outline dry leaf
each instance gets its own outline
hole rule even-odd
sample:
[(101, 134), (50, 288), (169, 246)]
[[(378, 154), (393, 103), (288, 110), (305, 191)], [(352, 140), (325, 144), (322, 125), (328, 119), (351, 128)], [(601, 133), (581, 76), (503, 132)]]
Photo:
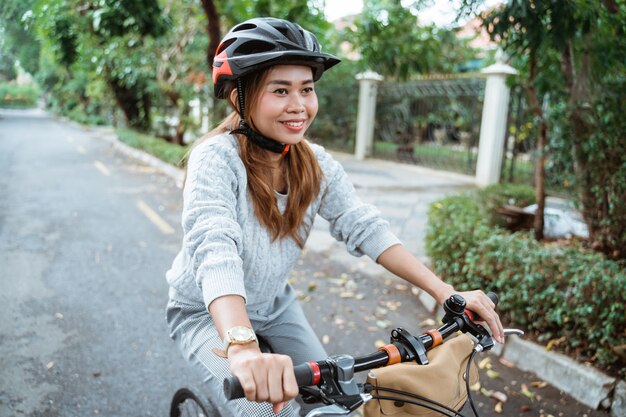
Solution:
[(420, 291), (418, 287), (413, 286), (412, 288), (411, 286), (411, 293), (415, 296), (419, 295)]
[(390, 321), (386, 320), (378, 320), (377, 319), (376, 324), (379, 328), (384, 329), (388, 328), (392, 324)]
[(350, 291), (346, 291), (339, 294), (340, 298), (353, 298), (355, 297), (355, 293)]
[(407, 291), (409, 288), (409, 286), (404, 284), (397, 284), (393, 287), (397, 290), (400, 291)]
[(314, 292), (317, 288), (317, 284), (313, 282), (311, 282), (308, 284), (307, 291), (310, 292)]
[(480, 382), (477, 382), (477, 383), (470, 386), (470, 390), (475, 392), (479, 392), (481, 389), (482, 388)]
[(429, 318), (423, 321), (419, 324), (419, 327), (428, 327), (433, 326), (436, 324), (434, 320)]
[(494, 410), (495, 413), (501, 414), (503, 411), (502, 403), (500, 402), (499, 402), (495, 405)]
[(543, 388), (547, 386), (548, 384), (547, 382), (543, 381), (534, 381), (529, 384), (533, 387), (538, 388)]
[(536, 394), (534, 392), (530, 391), (526, 385), (527, 384), (522, 384), (521, 387), (520, 393), (530, 399), (533, 400)]
[(499, 361), (501, 364), (509, 368), (514, 368), (515, 366), (516, 365), (512, 362), (502, 358), (500, 358)]
[(499, 402), (499, 403), (503, 403), (507, 402), (508, 398), (506, 394), (502, 392), (498, 391), (495, 391), (491, 392), (490, 398), (492, 398)]
[(486, 357), (480, 361), (478, 365), (479, 369), (491, 369), (491, 359), (490, 357)]
[(489, 378), (495, 379), (499, 378), (500, 374), (494, 370), (488, 369), (486, 373)]
[(48, 370), (52, 369), (54, 365), (54, 362), (52, 361), (50, 361), (46, 366)]

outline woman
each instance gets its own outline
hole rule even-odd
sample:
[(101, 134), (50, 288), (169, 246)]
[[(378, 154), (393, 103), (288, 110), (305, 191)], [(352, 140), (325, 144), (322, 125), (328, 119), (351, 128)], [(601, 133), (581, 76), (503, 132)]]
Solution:
[[(235, 26), (226, 36), (217, 50), (213, 71), (215, 96), (229, 101), (235, 111), (194, 148), (190, 155), (184, 192), (182, 220), (184, 235), (182, 249), (166, 275), (171, 289), (167, 315), (172, 338), (176, 340), (186, 358), (201, 372), (214, 400), (221, 408), (223, 415), (250, 416), (294, 415), (291, 401), (298, 393), (292, 364), (327, 358), (327, 354), (304, 316), (287, 279), (300, 254), (317, 214), (329, 221), (332, 235), (345, 242), (349, 251), (356, 256), (368, 255), (390, 271), (425, 290), (441, 303), (456, 291), (440, 280), (403, 247), (376, 210), (360, 201), (341, 166), (320, 147), (306, 142), (304, 135), (319, 110), (314, 84), (325, 71), (339, 62), (337, 58), (321, 52), (315, 36), (294, 23), (272, 18), (256, 18)], [(492, 302), (480, 291), (462, 293), (470, 307), (487, 320), (497, 340), (502, 340), (502, 328)], [(226, 402), (221, 388), (223, 379), (233, 373), (241, 382), (248, 399)], [(273, 354), (261, 353), (255, 335), (262, 336), (271, 346)]]

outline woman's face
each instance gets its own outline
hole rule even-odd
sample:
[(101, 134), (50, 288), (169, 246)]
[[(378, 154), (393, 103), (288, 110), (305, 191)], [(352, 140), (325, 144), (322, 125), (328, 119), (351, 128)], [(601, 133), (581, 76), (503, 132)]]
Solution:
[(253, 107), (250, 114), (254, 128), (263, 135), (284, 144), (296, 144), (302, 140), (306, 131), (313, 121), (318, 111), (318, 102), (314, 87), (313, 75), (311, 67), (296, 65), (279, 65), (271, 68), (264, 79), (258, 102)]

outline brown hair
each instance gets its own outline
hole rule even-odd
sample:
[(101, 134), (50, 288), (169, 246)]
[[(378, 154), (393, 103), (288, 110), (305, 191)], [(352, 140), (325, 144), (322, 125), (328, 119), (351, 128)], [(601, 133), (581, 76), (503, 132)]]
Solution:
[[(307, 209), (319, 193), (323, 174), (315, 156), (306, 140), (290, 146), (290, 150), (284, 157), (283, 172), (289, 186), (288, 199), (284, 214), (280, 213), (272, 184), (272, 166), (268, 152), (255, 144), (242, 134), (236, 134), (240, 149), (240, 156), (247, 172), (248, 188), (254, 207), (255, 215), (262, 225), (268, 229), (273, 240), (280, 238), (290, 237), (302, 248), (304, 244), (304, 237), (301, 230)], [(250, 126), (255, 127), (250, 117), (250, 111), (259, 101), (264, 81), (270, 68), (248, 75), (244, 80), (244, 96), (246, 100), (244, 116)], [(214, 129), (202, 138), (198, 143), (215, 136), (238, 128), (240, 118), (234, 103), (230, 102), (234, 111), (228, 116)]]

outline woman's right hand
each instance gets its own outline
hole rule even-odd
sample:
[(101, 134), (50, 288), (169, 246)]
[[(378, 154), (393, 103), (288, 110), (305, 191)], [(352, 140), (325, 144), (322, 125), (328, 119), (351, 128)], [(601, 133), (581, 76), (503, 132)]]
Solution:
[(278, 414), (289, 400), (293, 399), (299, 392), (295, 377), (291, 358), (285, 355), (262, 353), (256, 343), (243, 345), (231, 345), (228, 350), (228, 356), (229, 366), (232, 374), (238, 378), (244, 391), (246, 399), (252, 401), (273, 403), (273, 413)]

